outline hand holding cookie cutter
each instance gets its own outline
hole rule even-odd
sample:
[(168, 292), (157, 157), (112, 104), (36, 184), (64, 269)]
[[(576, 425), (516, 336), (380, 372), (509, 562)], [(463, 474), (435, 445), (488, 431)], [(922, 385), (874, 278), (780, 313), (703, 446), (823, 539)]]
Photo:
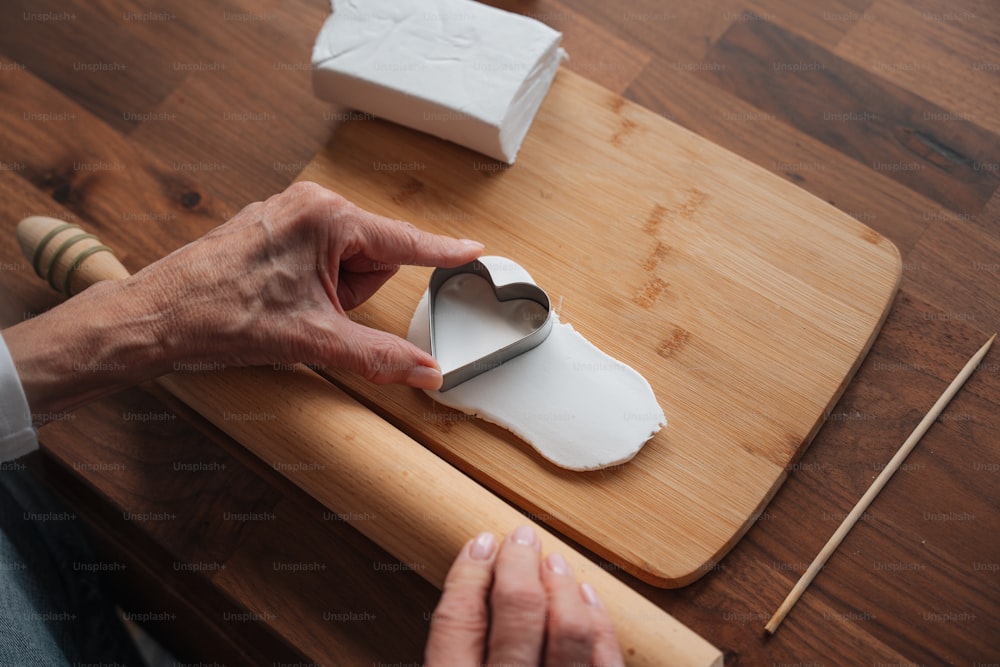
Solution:
[(548, 336), (552, 328), (553, 320), (550, 300), (546, 292), (536, 285), (528, 282), (515, 282), (497, 285), (488, 267), (480, 259), (458, 267), (435, 269), (429, 281), (428, 300), (431, 355), (438, 358), (435, 330), (435, 308), (438, 292), (450, 278), (462, 274), (473, 274), (487, 281), (499, 302), (526, 299), (534, 302), (545, 308), (546, 314), (542, 323), (520, 339), (470, 362), (450, 370), (442, 369), (443, 382), (439, 391), (443, 392), (498, 366), (540, 345)]

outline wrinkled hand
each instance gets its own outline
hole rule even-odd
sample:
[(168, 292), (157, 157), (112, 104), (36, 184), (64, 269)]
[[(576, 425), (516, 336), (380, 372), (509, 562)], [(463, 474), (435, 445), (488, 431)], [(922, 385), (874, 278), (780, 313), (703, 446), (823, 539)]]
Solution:
[(220, 227), (124, 280), (100, 282), (47, 312), (2, 331), (37, 422), (42, 423), (55, 411), (69, 410), (121, 388), (202, 362), (211, 368), (300, 362), (345, 368), (378, 383), (404, 383), (418, 388), (438, 389), (442, 374), (430, 355), (397, 336), (353, 322), (346, 313), (366, 300), (404, 264), (450, 267), (472, 261), (482, 253), (482, 244), (425, 233), (407, 223), (366, 212), (343, 198), (313, 183), (298, 183), (263, 202), (249, 205)]
[(623, 663), (612, 621), (589, 584), (579, 584), (560, 554), (551, 553), (542, 562), (538, 537), (530, 526), (522, 526), (509, 535), (498, 549), (493, 535), (485, 532), (465, 545), (448, 574), (441, 599), (432, 618), (425, 659), (427, 667), (440, 667), (456, 665), (592, 665), (619, 666)]
[(408, 224), (366, 212), (339, 196), (313, 183), (299, 183), (268, 199), (248, 206), (223, 225), (130, 278), (157, 295), (157, 310), (169, 314), (158, 336), (173, 356), (239, 366), (283, 362), (304, 362), (350, 369), (377, 383), (403, 383), (422, 388), (437, 388), (442, 378), (431, 355), (396, 336), (352, 321), (345, 313), (368, 300), (403, 264), (455, 267), (481, 255), (482, 244), (425, 233)]

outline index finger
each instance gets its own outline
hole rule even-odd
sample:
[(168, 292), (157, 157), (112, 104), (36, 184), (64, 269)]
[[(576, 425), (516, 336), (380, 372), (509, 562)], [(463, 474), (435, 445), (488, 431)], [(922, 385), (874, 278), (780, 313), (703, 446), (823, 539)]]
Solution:
[(452, 267), (470, 262), (482, 254), (484, 246), (479, 242), (426, 232), (407, 222), (384, 217), (355, 206), (352, 211), (354, 238), (348, 241), (356, 244), (357, 255), (389, 266), (405, 264), (421, 266)]

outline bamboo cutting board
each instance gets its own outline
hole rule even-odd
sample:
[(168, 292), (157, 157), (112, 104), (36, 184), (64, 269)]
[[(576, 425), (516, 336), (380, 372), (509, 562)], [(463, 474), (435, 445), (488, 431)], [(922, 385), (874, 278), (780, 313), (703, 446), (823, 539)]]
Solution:
[[(649, 380), (670, 422), (631, 462), (603, 471), (572, 473), (551, 465), (509, 432), (438, 405), (421, 392), (407, 388), (374, 386), (346, 373), (333, 373), (335, 380), (406, 433), (529, 513), (647, 582), (664, 587), (684, 586), (704, 574), (737, 542), (785, 479), (788, 467), (811, 441), (863, 358), (885, 318), (902, 272), (895, 245), (856, 220), (778, 177), (571, 72), (561, 70), (512, 168), (424, 134), (378, 120), (348, 120), (300, 176), (335, 190), (361, 206), (432, 231), (484, 241), (488, 253), (507, 256), (524, 266), (550, 295), (560, 316), (603, 350), (634, 367)], [(404, 336), (416, 304), (427, 285), (430, 269), (406, 267), (351, 317)]]

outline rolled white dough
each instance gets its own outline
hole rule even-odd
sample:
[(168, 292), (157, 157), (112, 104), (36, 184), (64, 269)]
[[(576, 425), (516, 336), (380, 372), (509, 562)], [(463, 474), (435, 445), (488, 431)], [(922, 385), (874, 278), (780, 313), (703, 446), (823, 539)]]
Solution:
[[(548, 338), (537, 347), (446, 392), (427, 392), (435, 401), (508, 429), (534, 447), (544, 458), (561, 467), (574, 470), (594, 470), (626, 462), (635, 456), (642, 446), (666, 424), (666, 418), (645, 378), (629, 366), (604, 353), (553, 313), (556, 318)], [(427, 292), (417, 306), (409, 327), (408, 339), (422, 349), (430, 351)], [(517, 280), (534, 283), (530, 275), (512, 260), (499, 257), (482, 257), (481, 261), (496, 275), (520, 272)], [(441, 332), (442, 327), (460, 320), (450, 317), (436, 322), (439, 342), (462, 340), (458, 332)]]

